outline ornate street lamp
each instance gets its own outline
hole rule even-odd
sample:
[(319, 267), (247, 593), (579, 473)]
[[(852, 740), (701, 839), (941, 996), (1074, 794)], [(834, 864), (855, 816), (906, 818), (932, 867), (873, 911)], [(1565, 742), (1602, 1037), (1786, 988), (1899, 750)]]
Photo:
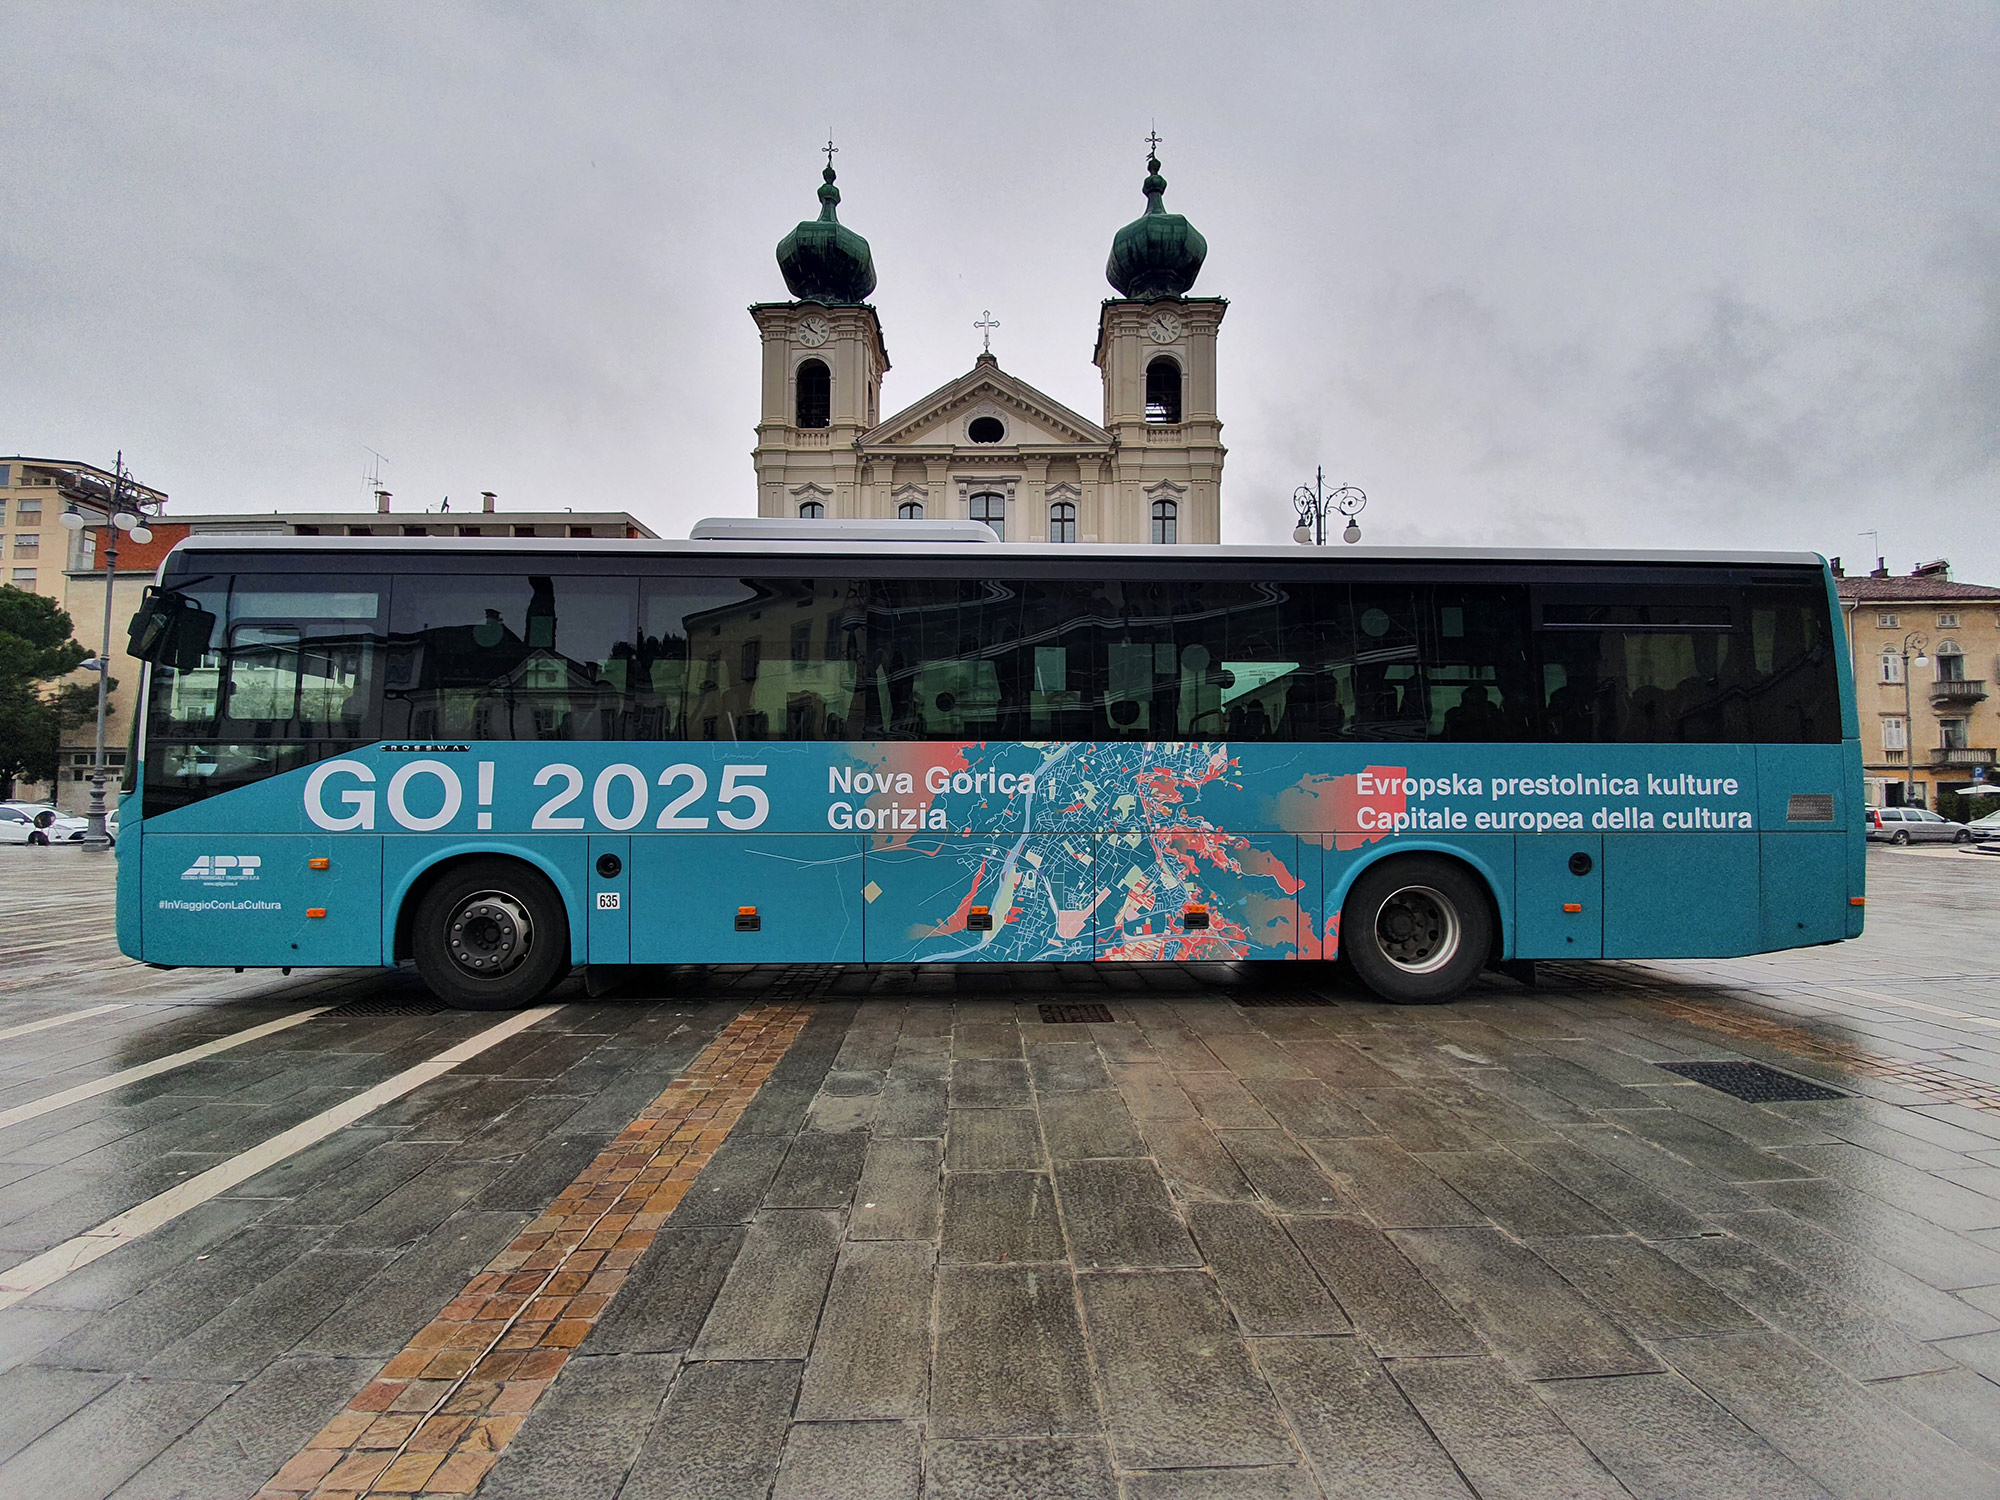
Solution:
[(59, 521), (67, 530), (80, 531), (95, 517), (104, 527), (104, 563), (106, 582), (101, 648), (97, 654), (80, 665), (97, 673), (95, 750), (89, 778), (92, 787), (85, 838), (86, 847), (104, 849), (111, 843), (106, 827), (105, 786), (110, 776), (106, 760), (106, 720), (114, 589), (119, 531), (128, 532), (136, 544), (151, 542), (152, 534), (119, 452), (111, 483), (77, 471), (63, 471), (57, 479), (57, 491), (69, 504)]
[(1314, 486), (1299, 486), (1294, 495), (1294, 504), (1299, 516), (1299, 524), (1293, 534), (1295, 541), (1303, 545), (1325, 545), (1328, 517), (1335, 514), (1348, 518), (1342, 536), (1348, 544), (1358, 543), (1361, 533), (1356, 517), (1365, 507), (1368, 497), (1356, 486), (1344, 485), (1330, 491), (1325, 489), (1323, 469), (1316, 467)]

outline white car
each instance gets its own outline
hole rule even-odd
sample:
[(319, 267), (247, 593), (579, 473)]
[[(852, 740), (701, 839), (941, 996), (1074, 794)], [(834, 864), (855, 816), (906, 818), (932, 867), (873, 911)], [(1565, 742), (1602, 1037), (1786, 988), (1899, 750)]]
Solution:
[(61, 813), (48, 805), (23, 802), (0, 802), (0, 843), (47, 845), (53, 843), (82, 842), (88, 829), (86, 820)]
[(2000, 841), (2000, 811), (1996, 811), (1970, 821), (1966, 826), (1974, 839), (1983, 842), (1993, 842)]

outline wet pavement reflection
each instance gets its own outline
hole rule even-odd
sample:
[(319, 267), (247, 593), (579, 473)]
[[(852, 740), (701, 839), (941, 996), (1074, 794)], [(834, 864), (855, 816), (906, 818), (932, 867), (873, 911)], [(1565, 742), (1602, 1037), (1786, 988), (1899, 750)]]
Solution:
[[(1545, 966), (1534, 989), (1495, 974), (1448, 1007), (1384, 1007), (1316, 966), (655, 969), (594, 1000), (574, 977), (542, 1009), (513, 1016), (445, 1011), (405, 972), (157, 972), (119, 958), (109, 937), (110, 862), (72, 849), (0, 849), (0, 1496), (967, 1496), (1996, 1496), (2000, 1480), (2000, 859), (1871, 849), (1869, 935), (1857, 943), (1737, 961)], [(1746, 1099), (1672, 1069), (1707, 1062), (1764, 1064), (1716, 1075)]]

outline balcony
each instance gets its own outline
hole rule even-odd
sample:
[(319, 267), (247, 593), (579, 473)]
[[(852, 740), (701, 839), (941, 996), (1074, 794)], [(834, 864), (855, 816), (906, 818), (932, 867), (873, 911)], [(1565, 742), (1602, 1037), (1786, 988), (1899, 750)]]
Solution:
[(1993, 766), (1996, 761), (1996, 751), (1992, 748), (1954, 747), (1932, 748), (1931, 765), (1940, 767), (1973, 766)]
[(1934, 705), (1944, 706), (1972, 704), (1985, 699), (1987, 695), (1986, 683), (1982, 680), (1941, 680), (1931, 684), (1930, 693)]

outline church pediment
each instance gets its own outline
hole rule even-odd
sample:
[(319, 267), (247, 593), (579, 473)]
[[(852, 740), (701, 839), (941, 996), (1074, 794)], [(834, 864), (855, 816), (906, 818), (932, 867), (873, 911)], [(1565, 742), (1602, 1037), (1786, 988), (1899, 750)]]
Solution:
[(994, 447), (1055, 446), (1109, 449), (1111, 438), (1106, 430), (1019, 379), (999, 369), (997, 363), (983, 356), (973, 370), (891, 417), (860, 437), (861, 448), (978, 448), (984, 445), (970, 430), (983, 419), (999, 422), (1002, 436), (990, 440)]

